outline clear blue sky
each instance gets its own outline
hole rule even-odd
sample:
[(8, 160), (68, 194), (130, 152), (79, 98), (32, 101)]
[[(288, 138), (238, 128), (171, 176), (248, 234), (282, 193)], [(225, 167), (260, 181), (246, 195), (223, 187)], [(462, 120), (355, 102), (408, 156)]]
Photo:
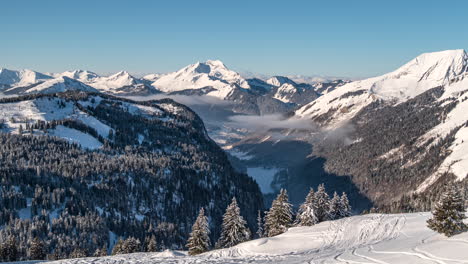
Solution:
[(229, 67), (236, 70), (270, 74), (294, 74), (360, 77), (375, 75), (390, 71), (421, 53), (449, 49), (468, 49), (468, 1), (433, 1), (429, 0), (383, 1), (376, 0), (268, 1), (221, 1), (202, 0), (194, 1), (102, 1), (30, 0), (16, 1), (0, 1), (0, 67), (18, 68), (29, 68), (40, 71), (60, 71), (78, 68), (107, 73), (124, 69), (134, 73), (165, 72), (174, 70), (191, 63), (208, 59), (220, 59)]

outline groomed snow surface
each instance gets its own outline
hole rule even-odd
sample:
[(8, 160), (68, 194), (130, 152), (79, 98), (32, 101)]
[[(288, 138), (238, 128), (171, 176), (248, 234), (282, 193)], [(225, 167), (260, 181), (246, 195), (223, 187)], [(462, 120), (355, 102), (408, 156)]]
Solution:
[(192, 263), (445, 263), (449, 264), (458, 263), (468, 263), (468, 232), (448, 238), (434, 232), (426, 227), (426, 220), (430, 217), (430, 213), (414, 213), (412, 214), (395, 214), (391, 215), (373, 214), (358, 216), (332, 221), (323, 222), (312, 227), (300, 227), (292, 228), (284, 234), (271, 238), (263, 238), (243, 243), (231, 248), (213, 251), (197, 256), (187, 256), (186, 252), (174, 251), (167, 251), (156, 253), (138, 253), (105, 257), (62, 260), (53, 263), (177, 263), (181, 264)]

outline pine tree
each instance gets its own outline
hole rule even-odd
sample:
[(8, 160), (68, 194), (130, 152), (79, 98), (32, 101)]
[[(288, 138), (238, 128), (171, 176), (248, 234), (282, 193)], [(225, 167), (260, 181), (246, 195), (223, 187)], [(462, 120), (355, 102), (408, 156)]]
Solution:
[(467, 225), (462, 222), (466, 218), (465, 213), (464, 202), (454, 185), (448, 187), (447, 191), (443, 193), (433, 212), (432, 211), (433, 217), (427, 221), (428, 227), (433, 230), (437, 232), (442, 233), (449, 237), (461, 232), (465, 231), (467, 229)]
[(157, 243), (156, 238), (153, 234), (150, 239), (148, 241), (146, 248), (147, 252), (156, 252), (158, 251), (157, 247)]
[(217, 248), (225, 248), (234, 246), (238, 244), (246, 241), (250, 239), (251, 232), (249, 230), (246, 226), (246, 222), (240, 214), (240, 209), (235, 198), (233, 198), (231, 204), (227, 208), (225, 213), (223, 216), (223, 221), (221, 235), (216, 245)]
[(349, 201), (345, 192), (343, 192), (341, 197), (340, 200), (339, 208), (338, 213), (339, 218), (347, 217), (351, 216), (351, 206), (349, 205)]
[(330, 200), (328, 194), (327, 194), (325, 189), (324, 184), (320, 184), (314, 198), (315, 202), (314, 207), (315, 214), (317, 217), (318, 222), (329, 220), (330, 215), (329, 217)]
[(80, 248), (76, 248), (70, 253), (69, 258), (82, 258), (87, 257), (86, 251), (84, 249)]
[(101, 248), (96, 249), (96, 250), (93, 256), (96, 257), (100, 257), (107, 256), (107, 251), (106, 246), (104, 246)]
[(304, 202), (299, 208), (296, 218), (296, 220), (295, 224), (299, 226), (311, 226), (317, 223), (318, 221), (317, 217), (316, 217), (314, 208), (315, 198), (315, 194), (313, 188), (311, 188)]
[(112, 250), (111, 256), (112, 255), (123, 254), (125, 253), (123, 247), (123, 242), (124, 244), (123, 240), (119, 239), (114, 246)]
[(329, 212), (328, 211), (329, 219), (329, 220), (333, 220), (341, 218), (340, 213), (341, 199), (335, 190), (333, 197), (330, 201)]
[(32, 260), (41, 260), (45, 259), (46, 255), (44, 243), (37, 237), (35, 237), (31, 243), (29, 250), (29, 258)]
[(268, 237), (276, 236), (287, 231), (287, 228), (291, 226), (292, 220), (292, 212), (291, 205), (288, 201), (288, 196), (286, 190), (281, 189), (280, 193), (277, 197), (272, 203), (272, 206), (268, 212), (266, 216), (265, 223), (265, 231)]
[(122, 250), (124, 254), (134, 253), (137, 252), (141, 251), (141, 244), (140, 240), (133, 237), (128, 237), (122, 244)]
[(264, 237), (263, 219), (263, 217), (261, 216), (261, 212), (259, 209), (257, 219), (257, 230), (256, 234), (257, 238), (261, 238)]
[(189, 250), (189, 255), (195, 255), (200, 254), (209, 250), (211, 246), (209, 235), (210, 231), (209, 232), (208, 219), (204, 214), (204, 210), (205, 209), (201, 208), (198, 216), (193, 226), (187, 243), (187, 247)]
[(3, 247), (4, 260), (12, 262), (18, 260), (18, 249), (16, 241), (16, 239), (14, 236), (10, 236), (4, 244)]

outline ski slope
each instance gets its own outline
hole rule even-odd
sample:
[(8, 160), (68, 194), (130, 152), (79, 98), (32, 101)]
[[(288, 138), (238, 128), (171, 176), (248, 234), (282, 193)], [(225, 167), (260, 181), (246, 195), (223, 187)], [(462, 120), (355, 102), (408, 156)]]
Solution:
[(426, 227), (426, 220), (430, 217), (430, 213), (414, 213), (412, 214), (395, 214), (391, 215), (379, 214), (370, 214), (321, 223), (312, 227), (301, 227), (291, 228), (285, 233), (275, 237), (258, 239), (244, 243), (228, 249), (216, 250), (197, 256), (187, 256), (185, 252), (173, 251), (167, 251), (156, 253), (138, 253), (105, 257), (62, 260), (53, 263), (81, 263), (85, 264), (116, 263), (172, 263), (176, 264), (197, 263), (380, 263), (445, 263), (449, 264), (458, 263), (468, 263), (468, 233), (460, 234), (450, 238), (445, 237), (432, 231)]

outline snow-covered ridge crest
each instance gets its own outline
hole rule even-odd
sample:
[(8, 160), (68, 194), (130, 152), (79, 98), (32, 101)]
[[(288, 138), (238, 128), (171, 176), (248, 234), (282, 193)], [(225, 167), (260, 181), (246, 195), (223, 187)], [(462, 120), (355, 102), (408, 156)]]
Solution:
[(0, 86), (7, 85), (13, 87), (25, 86), (33, 84), (47, 80), (54, 78), (53, 77), (27, 69), (21, 70), (15, 71), (17, 70), (11, 70), (3, 68), (0, 68)]
[(449, 50), (445, 51), (430, 53), (425, 53), (412, 60), (393, 72), (376, 77), (349, 83), (323, 96), (311, 103), (304, 106), (295, 112), (297, 116), (307, 118), (313, 118), (329, 113), (328, 125), (335, 125), (352, 117), (365, 106), (376, 100), (380, 99), (392, 102), (403, 102), (420, 94), (434, 87), (449, 85), (453, 80), (459, 80), (465, 78), (468, 68), (468, 56), (464, 50)]

